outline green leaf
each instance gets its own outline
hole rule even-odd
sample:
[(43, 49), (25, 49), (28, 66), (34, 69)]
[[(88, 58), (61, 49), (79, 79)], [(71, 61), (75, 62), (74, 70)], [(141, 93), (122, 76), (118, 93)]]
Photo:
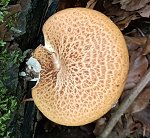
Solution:
[(7, 43), (2, 40), (0, 40), (0, 47), (2, 47), (6, 45), (6, 44)]
[(0, 5), (7, 6), (9, 4), (10, 0), (1, 0), (0, 3)]

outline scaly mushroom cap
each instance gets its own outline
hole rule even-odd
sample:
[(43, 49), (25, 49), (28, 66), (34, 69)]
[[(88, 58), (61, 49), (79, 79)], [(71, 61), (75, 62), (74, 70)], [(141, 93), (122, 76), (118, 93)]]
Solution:
[(110, 110), (112, 106), (119, 98), (123, 90), (127, 76), (129, 63), (128, 58), (128, 51), (122, 34), (115, 24), (107, 17), (100, 12), (84, 8), (70, 8), (59, 12), (50, 17), (43, 26), (43, 30), (45, 41), (45, 48), (41, 46), (37, 47), (33, 55), (40, 63), (42, 67), (39, 83), (32, 89), (32, 95), (35, 103), (41, 112), (49, 119), (59, 124), (70, 126), (77, 126), (89, 123), (101, 117)]

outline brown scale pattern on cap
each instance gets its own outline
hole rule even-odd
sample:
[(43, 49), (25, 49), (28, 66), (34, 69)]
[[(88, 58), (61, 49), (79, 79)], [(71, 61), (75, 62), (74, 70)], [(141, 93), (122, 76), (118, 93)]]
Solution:
[(53, 63), (51, 54), (47, 50), (40, 46), (35, 51), (33, 55), (42, 64), (42, 69), (39, 83), (32, 89), (32, 95), (36, 105), (45, 116), (56, 123), (64, 125), (73, 126), (83, 125), (91, 122), (99, 118), (111, 109), (111, 107), (119, 98), (123, 90), (128, 70), (128, 53), (124, 39), (120, 31), (108, 17), (96, 11), (83, 8), (74, 8), (68, 9), (59, 12), (49, 18), (44, 25), (43, 30), (45, 41), (50, 43), (58, 56), (60, 67), (57, 71)]

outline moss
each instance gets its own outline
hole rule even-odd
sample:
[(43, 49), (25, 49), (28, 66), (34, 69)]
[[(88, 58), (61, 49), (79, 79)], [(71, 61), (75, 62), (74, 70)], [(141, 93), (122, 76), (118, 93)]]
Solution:
[[(5, 48), (4, 43), (1, 43), (0, 62), (0, 71), (1, 69), (0, 78), (0, 114), (0, 137), (9, 137), (10, 133), (7, 129), (9, 126), (9, 122), (11, 119), (13, 115), (13, 113), (16, 109), (17, 105), (17, 99), (15, 98), (17, 81), (16, 77), (10, 75), (14, 74), (11, 72), (18, 71), (17, 69), (19, 65), (19, 62), (22, 58), (21, 53), (17, 50), (9, 51), (6, 49)], [(18, 73), (19, 72), (15, 72), (16, 76)], [(16, 69), (14, 70), (15, 67)]]
[[(17, 76), (11, 76), (14, 75), (14, 71), (15, 73), (16, 75), (19, 73), (15, 71), (18, 71), (18, 69), (20, 61), (22, 61), (22, 52), (17, 49), (13, 49), (13, 50), (5, 48), (7, 43), (3, 41), (5, 40), (0, 40), (0, 72), (1, 70), (0, 77), (0, 137), (7, 138), (11, 137), (11, 131), (9, 131), (9, 129), (10, 123), (13, 117), (13, 113), (16, 111), (17, 107), (17, 100), (15, 96), (16, 92), (16, 88), (18, 79)], [(1, 0), (0, 3), (0, 23), (6, 22), (4, 21), (5, 17), (8, 13), (6, 10), (10, 0)], [(15, 20), (14, 15), (8, 23), (7, 25), (10, 29), (13, 25), (13, 20)]]

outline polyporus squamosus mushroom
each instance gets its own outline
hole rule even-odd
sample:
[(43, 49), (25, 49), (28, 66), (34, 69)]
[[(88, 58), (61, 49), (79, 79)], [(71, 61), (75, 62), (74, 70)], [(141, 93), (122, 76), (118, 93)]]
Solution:
[(70, 8), (59, 12), (50, 17), (43, 26), (43, 30), (45, 41), (45, 47), (41, 46), (37, 47), (33, 55), (40, 63), (42, 68), (39, 82), (32, 90), (32, 95), (35, 103), (39, 110), (49, 119), (59, 124), (70, 126), (77, 126), (87, 124), (101, 117), (110, 110), (112, 106), (119, 98), (123, 90), (127, 76), (129, 63), (128, 58), (128, 53), (125, 41), (122, 34), (115, 24), (107, 17), (100, 12), (84, 8)]

